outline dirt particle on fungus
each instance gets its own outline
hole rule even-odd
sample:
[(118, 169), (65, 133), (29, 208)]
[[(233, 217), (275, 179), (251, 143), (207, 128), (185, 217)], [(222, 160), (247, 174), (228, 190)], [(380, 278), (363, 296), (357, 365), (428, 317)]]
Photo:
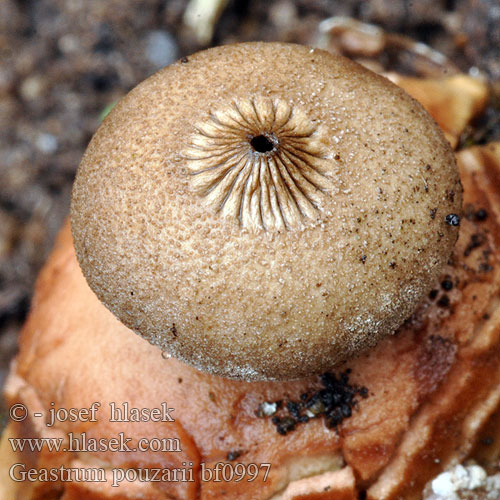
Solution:
[(389, 263), (389, 267), (392, 269), (394, 269), (396, 266), (396, 262), (392, 261)]
[(486, 263), (481, 263), (479, 266), (479, 271), (482, 272), (489, 272), (493, 270), (493, 268), (490, 264)]
[(269, 416), (271, 416), (275, 414), (278, 408), (278, 404), (275, 402), (264, 402), (259, 405), (255, 413), (258, 418), (263, 418)]
[(464, 209), (464, 213), (466, 218), (471, 221), (477, 222), (481, 222), (485, 221), (488, 217), (488, 212), (483, 208), (476, 209), (473, 204), (467, 204)]
[(460, 216), (456, 214), (448, 214), (447, 216), (446, 214), (445, 221), (446, 223), (451, 226), (455, 226), (455, 227), (460, 225)]
[(291, 401), (288, 401), (286, 406), (288, 410), (293, 417), (298, 418), (300, 415), (300, 411), (299, 404), (295, 402)]
[(362, 255), (360, 258), (360, 261), (363, 263), (361, 264), (365, 264), (367, 257), (366, 255)]
[(432, 289), (429, 293), (429, 299), (431, 300), (435, 300), (438, 294), (439, 293), (437, 289)]
[(432, 208), (434, 209), (430, 209), (430, 216), (432, 220), (434, 220), (436, 215), (437, 209), (438, 208)]
[(475, 220), (479, 222), (481, 222), (487, 219), (488, 218), (488, 214), (486, 210), (484, 209), (479, 209), (475, 214)]
[(486, 242), (486, 238), (484, 234), (476, 233), (472, 235), (470, 240), (465, 250), (464, 251), (464, 256), (466, 257), (470, 255), (474, 249), (475, 249), (481, 246)]
[(188, 57), (185, 56), (181, 58), (180, 62), (183, 64), (185, 64), (189, 62), (189, 61)]
[(366, 387), (362, 387), (359, 389), (359, 393), (362, 398), (366, 399), (368, 397), (369, 393), (367, 388)]
[(441, 283), (441, 288), (442, 286), (443, 290), (448, 291), (452, 290), (453, 286), (453, 283), (450, 278), (446, 277)]
[(177, 377), (179, 378), (177, 379), (179, 384), (183, 382), (183, 379), (181, 377)]
[(291, 417), (286, 416), (282, 418), (277, 417), (276, 422), (276, 428), (278, 433), (282, 435), (286, 435), (287, 433), (296, 429), (297, 421), (297, 420)]
[(450, 305), (450, 300), (448, 296), (446, 295), (442, 295), (438, 301), (437, 303), (439, 307), (446, 308)]
[[(330, 429), (336, 428), (347, 418), (351, 417), (353, 410), (358, 404), (358, 399), (368, 397), (368, 389), (349, 384), (350, 369), (337, 376), (331, 373), (326, 373), (320, 376), (321, 388), (302, 393), (298, 400), (289, 399), (284, 405), (278, 406), (278, 402), (272, 403), (262, 403), (256, 412), (257, 416), (261, 418), (272, 415), (271, 422), (275, 425), (277, 433), (284, 435), (296, 429), (298, 425), (306, 423), (315, 418), (323, 418), (326, 427)], [(265, 411), (272, 408), (272, 411)]]
[(171, 332), (174, 337), (176, 338), (177, 336), (177, 331), (175, 323), (173, 323), (171, 328)]
[(242, 451), (240, 450), (229, 451), (226, 457), (226, 460), (229, 461), (233, 461), (240, 457), (242, 453)]
[(208, 395), (209, 399), (213, 402), (215, 402), (216, 398), (215, 393), (214, 393), (211, 391), (209, 391)]

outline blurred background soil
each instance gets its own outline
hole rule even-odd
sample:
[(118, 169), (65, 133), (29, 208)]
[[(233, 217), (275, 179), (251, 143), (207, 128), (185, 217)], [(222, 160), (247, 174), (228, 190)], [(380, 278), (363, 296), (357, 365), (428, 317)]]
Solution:
[[(139, 82), (160, 68), (184, 56), (208, 46), (250, 40), (281, 41), (315, 44), (319, 22), (331, 16), (347, 16), (378, 25), (388, 32), (401, 33), (423, 42), (446, 55), (461, 71), (485, 75), (498, 91), (500, 79), (500, 2), (496, 0), (275, 0), (231, 0), (221, 3), (222, 13), (217, 21), (204, 21), (193, 31), (185, 15), (189, 0), (0, 0), (0, 387), (3, 383), (10, 361), (16, 350), (17, 334), (29, 308), (35, 278), (51, 247), (57, 232), (68, 212), (71, 186), (82, 153), (102, 118), (114, 103)], [(198, 5), (209, 5), (213, 0), (200, 1)]]

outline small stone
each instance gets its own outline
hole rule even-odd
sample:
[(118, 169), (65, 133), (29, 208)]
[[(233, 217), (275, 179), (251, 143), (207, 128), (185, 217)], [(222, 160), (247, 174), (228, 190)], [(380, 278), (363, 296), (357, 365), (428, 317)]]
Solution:
[(62, 53), (67, 54), (72, 54), (76, 52), (81, 48), (78, 38), (72, 34), (68, 33), (60, 37), (58, 41), (58, 47)]
[(29, 101), (34, 100), (40, 97), (42, 93), (44, 88), (44, 84), (42, 80), (39, 76), (35, 75), (27, 78), (23, 81), (20, 87), (20, 93), (23, 99)]
[(240, 457), (242, 453), (241, 450), (233, 450), (235, 451), (231, 451), (227, 454), (226, 459), (229, 461), (233, 461)]
[(446, 308), (450, 305), (450, 300), (448, 296), (447, 295), (443, 295), (438, 301), (437, 303), (439, 307)]
[(445, 217), (445, 221), (448, 225), (453, 226), (459, 226), (460, 224), (460, 216), (455, 214), (449, 214)]
[(452, 477), (450, 472), (445, 472), (436, 477), (432, 482), (432, 492), (440, 496), (448, 497), (454, 494), (456, 490), (454, 485), (452, 481)]
[(58, 146), (58, 140), (54, 135), (46, 133), (42, 133), (37, 136), (36, 142), (36, 146), (42, 153), (51, 154), (56, 153)]
[(457, 493), (461, 491), (469, 491), (486, 486), (487, 475), (485, 470), (481, 467), (477, 465), (470, 465), (466, 467), (459, 464), (453, 468), (437, 476), (431, 483), (433, 493), (448, 500), (460, 498)]
[(442, 286), (443, 290), (448, 291), (452, 290), (453, 286), (453, 282), (450, 279), (446, 278), (441, 282), (441, 288)]
[(162, 30), (156, 30), (149, 33), (146, 38), (146, 46), (145, 53), (148, 60), (157, 68), (161, 68), (174, 62), (178, 56), (178, 48), (175, 40), (169, 32)]
[(262, 418), (266, 416), (270, 416), (275, 414), (277, 410), (277, 404), (275, 403), (263, 402), (265, 403), (260, 404), (257, 411), (257, 417)]
[(475, 214), (475, 220), (481, 222), (487, 219), (488, 218), (488, 214), (486, 210), (482, 209), (479, 209)]
[(286, 0), (282, 0), (270, 5), (269, 16), (272, 23), (278, 28), (282, 30), (286, 30), (293, 26), (297, 23), (297, 18), (298, 14), (297, 9), (293, 2)]
[(472, 465), (467, 468), (469, 474), (468, 489), (474, 490), (483, 486), (487, 477), (486, 471), (481, 467), (477, 465)]

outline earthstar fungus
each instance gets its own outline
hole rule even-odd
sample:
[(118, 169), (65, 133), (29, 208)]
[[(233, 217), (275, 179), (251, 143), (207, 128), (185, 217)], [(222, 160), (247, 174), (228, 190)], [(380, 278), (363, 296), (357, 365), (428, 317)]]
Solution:
[(448, 214), (461, 214), (461, 187), (453, 154), (440, 129), (417, 102), (387, 80), (342, 57), (298, 45), (275, 43), (246, 43), (205, 50), (160, 71), (131, 91), (113, 110), (93, 138), (82, 161), (74, 187), (71, 214), (72, 227), (78, 259), (88, 283), (105, 305), (127, 326), (186, 363), (219, 375), (250, 380), (296, 378), (329, 370), (377, 342), (383, 336), (395, 332), (431, 288), (449, 257), (458, 235), (458, 228), (445, 222)]

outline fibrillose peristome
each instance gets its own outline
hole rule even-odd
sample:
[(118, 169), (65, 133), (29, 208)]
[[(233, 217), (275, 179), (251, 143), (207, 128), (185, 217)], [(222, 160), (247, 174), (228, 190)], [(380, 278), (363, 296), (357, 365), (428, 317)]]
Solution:
[(240, 99), (221, 109), (208, 113), (205, 120), (198, 123), (184, 154), (191, 176), (191, 186), (196, 193), (204, 198), (210, 208), (224, 216), (238, 220), (242, 227), (267, 231), (302, 228), (305, 221), (311, 222), (319, 219), (323, 198), (336, 187), (333, 181), (331, 156), (321, 139), (325, 133), (323, 127), (313, 122), (301, 108), (280, 99), (257, 96), (250, 99)]

